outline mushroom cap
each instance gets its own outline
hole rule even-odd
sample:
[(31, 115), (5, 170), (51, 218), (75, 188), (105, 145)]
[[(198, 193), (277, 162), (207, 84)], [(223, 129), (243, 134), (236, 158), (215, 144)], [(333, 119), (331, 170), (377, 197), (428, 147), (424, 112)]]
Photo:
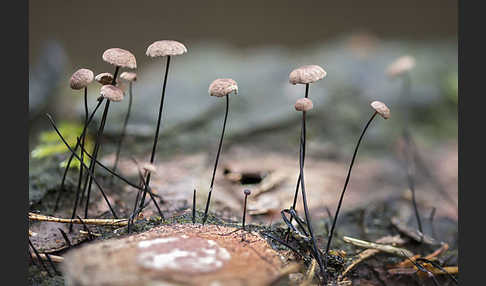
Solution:
[(100, 92), (101, 96), (111, 101), (119, 102), (119, 101), (123, 100), (124, 95), (122, 89), (121, 89), (118, 87), (111, 85), (103, 85), (100, 90)]
[(251, 194), (251, 190), (249, 189), (245, 189), (244, 192), (245, 195), (250, 195)]
[(112, 83), (113, 79), (113, 75), (111, 73), (105, 72), (103, 73), (99, 73), (101, 74), (96, 75), (95, 80), (99, 83), (103, 85), (107, 85)]
[(155, 165), (152, 164), (148, 162), (144, 162), (140, 164), (140, 168), (145, 171), (153, 173), (156, 173), (156, 169)]
[(211, 96), (222, 97), (227, 95), (233, 92), (238, 93), (238, 88), (237, 83), (233, 79), (225, 78), (221, 78), (213, 81), (210, 85), (208, 91)]
[(321, 67), (317, 65), (306, 65), (293, 70), (289, 75), (289, 82), (292, 84), (306, 84), (315, 82), (323, 78), (327, 75), (326, 71)]
[(301, 98), (297, 100), (294, 106), (297, 111), (307, 111), (312, 109), (313, 107), (313, 101), (308, 98)]
[(181, 43), (173, 40), (160, 40), (162, 41), (157, 41), (153, 43), (147, 48), (146, 55), (152, 57), (152, 58), (157, 57), (172, 56), (181, 55), (187, 52), (187, 48)]
[(84, 88), (88, 85), (93, 81), (94, 75), (92, 71), (91, 70), (82, 68), (73, 73), (70, 80), (70, 87), (73, 89), (78, 90)]
[(119, 48), (112, 48), (108, 49), (103, 53), (102, 58), (104, 61), (119, 67), (134, 69), (137, 67), (136, 63), (136, 59), (134, 55), (130, 52), (126, 50)]
[(137, 74), (133, 72), (123, 72), (122, 74), (121, 72), (120, 78), (125, 80), (128, 81), (136, 81), (137, 77)]
[(390, 117), (390, 110), (383, 102), (379, 101), (374, 101), (370, 104), (371, 106), (371, 107), (385, 119), (391, 118)]
[(395, 77), (409, 71), (414, 68), (415, 64), (415, 58), (411, 56), (407, 55), (398, 58), (390, 64), (386, 70), (386, 74), (391, 77)]

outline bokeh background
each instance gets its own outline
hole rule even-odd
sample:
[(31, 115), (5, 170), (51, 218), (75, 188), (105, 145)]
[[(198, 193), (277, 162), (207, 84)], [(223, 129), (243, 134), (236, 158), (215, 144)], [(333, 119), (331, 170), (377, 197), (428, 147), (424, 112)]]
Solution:
[[(361, 197), (379, 187), (383, 194), (403, 191), (406, 186), (403, 173), (397, 163), (399, 139), (404, 124), (408, 124), (425, 162), (457, 203), (457, 110), (458, 92), (457, 1), (430, 0), (388, 1), (281, 1), (71, 1), (51, 0), (29, 2), (29, 82), (30, 152), (38, 145), (40, 133), (50, 129), (43, 113), (50, 112), (59, 123), (83, 121), (82, 92), (69, 90), (69, 77), (78, 68), (91, 68), (95, 74), (113, 71), (113, 67), (103, 62), (100, 55), (108, 48), (117, 47), (129, 50), (136, 56), (138, 80), (134, 86), (134, 110), (128, 126), (128, 136), (121, 156), (148, 156), (156, 121), (165, 61), (145, 56), (146, 47), (154, 41), (164, 39), (178, 40), (187, 46), (189, 53), (172, 59), (166, 95), (166, 106), (159, 146), (160, 162), (176, 162), (193, 154), (203, 154), (203, 159), (183, 163), (202, 166), (197, 174), (206, 179), (190, 177), (174, 179), (169, 187), (182, 190), (178, 197), (192, 194), (192, 186), (207, 188), (224, 112), (224, 101), (208, 96), (207, 89), (211, 81), (220, 77), (231, 77), (239, 83), (239, 95), (231, 98), (231, 106), (222, 159), (222, 165), (263, 158), (279, 162), (297, 173), (300, 118), (293, 108), (296, 99), (303, 97), (304, 87), (290, 85), (287, 78), (291, 70), (305, 64), (318, 64), (328, 72), (327, 77), (310, 86), (310, 96), (314, 103), (308, 125), (308, 167), (316, 177), (338, 174), (329, 181), (317, 181), (315, 186), (332, 183), (331, 197), (337, 197), (356, 140), (371, 111), (369, 103), (374, 100), (384, 101), (392, 109), (392, 120), (375, 120), (360, 151), (363, 177), (373, 168), (380, 179), (355, 183), (355, 188), (364, 187)], [(416, 58), (416, 66), (411, 73), (411, 95), (400, 101), (401, 78), (391, 79), (385, 75), (386, 66), (402, 55), (410, 55)], [(106, 128), (104, 159), (109, 161), (128, 105), (125, 101), (112, 105)], [(448, 204), (424, 176), (421, 182), (424, 190), (421, 196), (431, 207)], [(36, 176), (35, 159), (30, 159), (31, 182), (38, 182), (30, 190), (30, 199), (42, 197), (34, 192), (53, 186)], [(94, 83), (89, 88), (90, 106), (94, 106), (100, 87)], [(332, 162), (325, 171), (320, 169), (318, 162)], [(322, 197), (313, 201), (316, 207), (329, 197)], [(293, 182), (283, 186), (291, 193)], [(454, 212), (446, 209), (442, 213), (454, 216)], [(161, 182), (160, 192), (168, 187)], [(60, 154), (59, 161), (67, 155)]]

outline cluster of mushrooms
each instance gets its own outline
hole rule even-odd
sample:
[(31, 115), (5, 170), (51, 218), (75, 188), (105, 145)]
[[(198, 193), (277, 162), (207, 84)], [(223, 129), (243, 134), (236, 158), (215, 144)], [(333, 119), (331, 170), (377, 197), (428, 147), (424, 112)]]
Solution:
[[(69, 80), (71, 88), (77, 90), (84, 90), (84, 103), (85, 111), (83, 131), (79, 136), (75, 146), (70, 146), (64, 139), (51, 116), (47, 115), (53, 127), (71, 153), (61, 183), (61, 189), (56, 200), (56, 209), (63, 191), (67, 172), (74, 157), (80, 162), (79, 174), (75, 200), (72, 215), (73, 220), (77, 215), (77, 207), (84, 203), (84, 219), (89, 217), (88, 209), (92, 184), (96, 184), (114, 217), (118, 218), (95, 174), (96, 165), (103, 168), (116, 178), (138, 190), (133, 209), (129, 219), (128, 230), (136, 217), (151, 201), (146, 202), (147, 194), (156, 207), (161, 218), (165, 218), (150, 187), (151, 174), (156, 171), (155, 165), (155, 157), (162, 118), (167, 80), (171, 57), (185, 54), (188, 50), (182, 43), (170, 40), (155, 41), (147, 48), (146, 55), (152, 58), (166, 57), (165, 72), (161, 93), (159, 109), (150, 161), (141, 163), (137, 162), (139, 173), (139, 182), (135, 183), (128, 180), (116, 172), (123, 140), (125, 136), (127, 124), (129, 120), (133, 97), (132, 85), (137, 79), (137, 74), (129, 71), (122, 72), (118, 77), (121, 69), (127, 69), (132, 70), (137, 68), (135, 56), (129, 51), (118, 48), (112, 48), (105, 51), (101, 57), (104, 61), (114, 66), (114, 73), (103, 72), (95, 76), (92, 71), (83, 68), (76, 71)], [(302, 122), (300, 138), (299, 173), (292, 206), (285, 213), (291, 213), (289, 230), (299, 231), (290, 223), (295, 219), (301, 228), (300, 233), (307, 237), (312, 246), (310, 250), (311, 254), (317, 261), (324, 278), (326, 273), (326, 259), (331, 243), (334, 230), (351, 172), (360, 143), (366, 131), (377, 114), (387, 120), (390, 116), (390, 111), (386, 105), (379, 101), (371, 101), (372, 114), (365, 126), (356, 145), (348, 172), (333, 219), (333, 223), (328, 237), (326, 249), (324, 254), (319, 250), (312, 228), (312, 224), (307, 202), (304, 175), (304, 165), (306, 149), (306, 113), (312, 111), (313, 103), (309, 96), (309, 85), (323, 79), (326, 75), (326, 71), (318, 65), (306, 65), (293, 70), (289, 76), (289, 82), (294, 85), (299, 84), (305, 85), (305, 96), (297, 100), (294, 106), (295, 110), (302, 113)], [(110, 168), (97, 161), (100, 149), (107, 116), (111, 102), (121, 102), (124, 98), (124, 91), (121, 87), (120, 80), (129, 82), (129, 103), (116, 151), (115, 165)], [(217, 167), (221, 152), (229, 109), (229, 95), (238, 93), (238, 86), (235, 80), (227, 78), (221, 78), (213, 81), (209, 86), (209, 95), (217, 97), (226, 97), (226, 107), (223, 124), (202, 223), (207, 220)], [(85, 141), (87, 129), (93, 117), (103, 102), (105, 102), (102, 116), (95, 139), (94, 149), (89, 153), (85, 148)], [(98, 82), (101, 86), (96, 106), (90, 112), (88, 106), (87, 86), (93, 81)], [(301, 190), (305, 218), (305, 222), (297, 216), (295, 209), (297, 204), (299, 189)], [(245, 202), (243, 217), (243, 230), (245, 227), (246, 197), (251, 194), (250, 190), (244, 190)], [(85, 156), (89, 157), (89, 167), (84, 162)], [(195, 209), (193, 205), (193, 222), (195, 222)]]

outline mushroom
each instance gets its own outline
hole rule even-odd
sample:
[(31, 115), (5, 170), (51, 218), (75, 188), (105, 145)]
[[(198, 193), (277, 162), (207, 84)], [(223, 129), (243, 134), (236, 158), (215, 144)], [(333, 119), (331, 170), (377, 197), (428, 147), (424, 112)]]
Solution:
[(105, 72), (103, 73), (99, 73), (101, 74), (96, 75), (95, 80), (96, 81), (102, 85), (104, 85), (111, 84), (113, 81), (113, 76), (111, 73)]
[[(94, 80), (94, 75), (92, 71), (88, 69), (82, 68), (73, 73), (70, 79), (70, 87), (75, 90), (84, 89), (84, 98), (85, 116), (83, 128), (81, 135), (81, 147), (83, 151), (85, 141), (85, 135), (88, 124), (88, 112), (89, 114), (87, 103), (87, 86)], [(73, 218), (74, 218), (78, 204), (81, 187), (83, 176), (83, 169), (82, 164), (80, 164), (79, 173), (78, 183), (76, 192), (76, 196), (73, 209)], [(68, 161), (61, 183), (61, 189), (56, 199), (55, 209), (57, 209), (60, 199), (62, 193), (64, 189), (65, 180), (73, 158), (72, 154)], [(81, 161), (85, 160), (84, 159), (84, 153), (85, 152), (81, 151)], [(75, 149), (76, 150), (79, 145), (77, 142)], [(72, 223), (69, 228), (72, 229)]]
[[(97, 158), (100, 147), (109, 107), (111, 101), (119, 101), (123, 99), (123, 93), (120, 89), (116, 87), (116, 79), (120, 68), (136, 69), (136, 60), (134, 55), (129, 51), (119, 48), (109, 48), (103, 53), (102, 58), (104, 61), (115, 66), (115, 70), (111, 84), (102, 86), (100, 93), (101, 93), (102, 98), (109, 98), (106, 102), (99, 128), (97, 134), (93, 153), (92, 157), (95, 159), (90, 161), (90, 173), (95, 174), (95, 162)], [(88, 218), (88, 209), (91, 189), (93, 180), (93, 176), (88, 176), (84, 186), (83, 195), (86, 191), (85, 218)]]
[(244, 202), (244, 206), (242, 222), (242, 227), (244, 231), (245, 228), (245, 220), (246, 216), (247, 202), (247, 197), (251, 194), (251, 190), (247, 189), (245, 189), (244, 192), (245, 198)]
[(221, 151), (222, 145), (226, 124), (228, 114), (229, 110), (229, 94), (233, 93), (237, 94), (238, 90), (237, 82), (232, 79), (226, 78), (221, 78), (213, 81), (210, 85), (208, 91), (210, 96), (222, 97), (225, 96), (226, 98), (226, 109), (224, 118), (222, 131), (220, 139), (217, 153), (211, 181), (210, 186), (208, 197), (206, 204), (205, 209), (203, 220), (203, 224), (206, 222), (208, 214), (210, 203), (211, 196), (214, 184), (214, 180)]
[(121, 73), (120, 78), (125, 80), (129, 82), (129, 100), (127, 113), (126, 113), (123, 125), (121, 134), (117, 146), (114, 167), (113, 165), (113, 170), (116, 171), (119, 159), (119, 157), (121, 150), (121, 146), (125, 136), (128, 122), (130, 115), (132, 105), (133, 97), (132, 83), (137, 80), (137, 74), (133, 72), (125, 72)]
[(350, 179), (351, 173), (360, 144), (365, 133), (373, 120), (379, 113), (384, 119), (388, 119), (390, 116), (390, 111), (388, 107), (383, 103), (379, 101), (374, 101), (370, 104), (374, 111), (371, 117), (366, 124), (359, 138), (355, 148), (345, 181), (343, 189), (341, 193), (337, 208), (335, 214), (333, 218), (333, 222), (329, 234), (326, 249), (326, 255), (329, 251), (332, 240), (334, 231), (339, 213), (342, 203), (346, 189)]
[[(187, 52), (186, 47), (181, 43), (176, 41), (170, 40), (161, 40), (153, 43), (148, 47), (146, 51), (146, 55), (152, 58), (157, 57), (162, 57), (167, 56), (166, 68), (165, 73), (159, 110), (153, 146), (150, 161), (152, 163), (154, 163), (157, 145), (161, 122), (161, 118), (163, 109), (167, 79), (170, 63), (171, 56), (181, 55)], [(140, 204), (140, 212), (143, 208), (147, 192), (145, 189)], [(148, 189), (149, 187), (151, 174), (149, 173), (146, 179), (146, 183), (145, 187)], [(163, 214), (159, 211), (159, 215), (164, 218)]]
[(300, 143), (300, 155), (299, 159), (300, 163), (300, 170), (293, 201), (292, 209), (295, 209), (298, 197), (299, 187), (301, 187), (305, 214), (305, 216), (313, 244), (314, 249), (317, 256), (316, 259), (322, 272), (324, 273), (324, 268), (322, 262), (313, 233), (310, 221), (310, 216), (307, 205), (304, 183), (303, 182), (303, 172), (305, 156), (305, 146), (306, 132), (305, 127), (306, 115), (306, 111), (313, 108), (312, 100), (311, 102), (308, 98), (310, 84), (322, 79), (327, 75), (326, 71), (321, 67), (317, 65), (305, 65), (293, 70), (289, 75), (289, 83), (294, 85), (299, 84), (305, 84), (306, 87), (305, 92), (305, 97), (297, 101), (294, 107), (298, 111), (302, 111), (302, 125)]
[(405, 55), (398, 58), (390, 64), (386, 70), (386, 74), (390, 77), (396, 77), (404, 74), (409, 72), (409, 71), (415, 67), (415, 58), (409, 55)]

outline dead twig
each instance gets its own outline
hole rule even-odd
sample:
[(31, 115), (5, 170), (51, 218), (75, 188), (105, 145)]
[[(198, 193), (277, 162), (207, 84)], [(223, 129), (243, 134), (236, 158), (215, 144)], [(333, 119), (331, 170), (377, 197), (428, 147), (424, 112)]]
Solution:
[(346, 242), (352, 244), (356, 246), (365, 248), (370, 249), (376, 249), (380, 251), (403, 257), (409, 257), (413, 256), (413, 253), (406, 249), (402, 248), (395, 247), (390, 245), (374, 243), (361, 240), (345, 236), (344, 235), (343, 240)]
[(29, 212), (29, 220), (42, 221), (50, 222), (65, 223), (69, 223), (82, 224), (91, 225), (114, 226), (126, 226), (128, 223), (128, 219), (83, 219), (82, 221), (79, 219), (72, 219), (60, 218), (33, 213)]

